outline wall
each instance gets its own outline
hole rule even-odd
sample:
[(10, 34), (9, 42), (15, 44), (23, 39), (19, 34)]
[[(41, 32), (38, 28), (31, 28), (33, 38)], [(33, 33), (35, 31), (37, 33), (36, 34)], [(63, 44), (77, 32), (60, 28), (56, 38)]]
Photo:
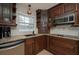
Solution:
[(68, 35), (79, 36), (79, 27), (71, 27), (71, 25), (64, 25), (62, 26), (57, 26), (50, 29), (50, 33), (53, 34), (59, 34)]
[[(19, 2), (16, 6), (16, 17), (17, 15), (16, 20), (16, 24), (17, 24), (19, 20), (18, 17), (18, 13), (21, 13), (27, 15), (25, 16), (29, 16), (27, 14), (27, 7), (26, 9), (27, 6), (23, 4), (19, 4)], [(20, 26), (17, 25), (16, 27), (12, 27), (11, 30), (11, 35), (13, 36), (18, 35), (22, 35), (31, 34), (33, 32), (20, 32), (18, 28)], [(36, 16), (35, 11), (32, 10), (32, 15), (30, 16), (34, 17), (34, 22), (35, 22), (34, 26), (34, 30), (37, 35), (38, 31), (36, 27)]]

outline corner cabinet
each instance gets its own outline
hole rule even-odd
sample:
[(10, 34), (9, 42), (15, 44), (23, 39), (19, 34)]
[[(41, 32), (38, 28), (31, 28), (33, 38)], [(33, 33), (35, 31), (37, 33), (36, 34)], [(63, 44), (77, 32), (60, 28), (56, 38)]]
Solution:
[(43, 36), (39, 36), (25, 39), (24, 43), (25, 49), (25, 53), (24, 51), (25, 55), (36, 55), (37, 54), (44, 49), (45, 49), (53, 54), (58, 55), (79, 55), (79, 40), (68, 38), (64, 37), (66, 38), (62, 37), (61, 37), (46, 35), (41, 35)]
[[(16, 24), (16, 4), (14, 3), (0, 3), (0, 26), (15, 26)], [(15, 18), (14, 16), (15, 14)], [(14, 6), (15, 6), (15, 7), (14, 8)]]
[(37, 23), (38, 33), (49, 33), (48, 23), (48, 19), (47, 10), (43, 10), (39, 9), (36, 11), (36, 15)]

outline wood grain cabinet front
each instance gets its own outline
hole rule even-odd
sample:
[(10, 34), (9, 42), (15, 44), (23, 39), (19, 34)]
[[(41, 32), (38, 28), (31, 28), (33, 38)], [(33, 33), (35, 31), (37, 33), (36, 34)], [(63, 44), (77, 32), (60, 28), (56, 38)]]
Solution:
[(44, 36), (39, 36), (37, 37), (36, 37), (28, 39), (25, 40), (25, 55), (36, 55), (37, 54), (44, 49)]
[[(3, 3), (1, 4), (0, 2), (0, 26), (16, 26), (16, 3)], [(14, 8), (14, 6), (15, 6), (15, 7)]]
[(64, 13), (70, 12), (74, 12), (77, 11), (76, 8), (76, 3), (65, 3), (64, 6)]
[[(47, 19), (51, 18), (52, 20), (50, 21), (54, 21), (55, 18), (60, 17), (64, 15), (68, 15), (73, 13), (74, 15), (74, 20), (75, 20), (73, 24), (73, 26), (75, 26), (79, 27), (79, 3), (63, 3), (59, 4), (49, 9), (48, 8), (48, 12), (49, 18)], [(53, 22), (52, 25), (54, 26)], [(62, 22), (62, 19), (61, 20)], [(52, 27), (52, 26), (51, 25), (51, 27)]]
[(25, 42), (25, 55), (33, 55), (34, 54), (33, 50), (34, 52), (34, 39), (32, 38), (30, 39), (26, 39)]
[(52, 53), (56, 55), (78, 55), (79, 53), (79, 41), (77, 40), (76, 40), (65, 38), (52, 36), (42, 35), (44, 36), (40, 36), (31, 38), (25, 40), (25, 55), (36, 55), (37, 54), (44, 49), (45, 49)]
[(36, 54), (43, 50), (44, 48), (44, 36), (37, 36), (39, 37), (35, 37), (35, 42), (34, 40), (35, 44), (34, 43), (35, 48), (34, 53)]
[(42, 33), (41, 34), (45, 33), (49, 33), (48, 24), (48, 19), (47, 10), (38, 9), (37, 11), (36, 9), (36, 15), (37, 23), (38, 33)]
[(77, 54), (77, 41), (72, 40), (63, 38), (55, 37), (51, 37), (50, 39), (50, 43), (49, 47), (51, 52), (57, 55), (73, 55)]

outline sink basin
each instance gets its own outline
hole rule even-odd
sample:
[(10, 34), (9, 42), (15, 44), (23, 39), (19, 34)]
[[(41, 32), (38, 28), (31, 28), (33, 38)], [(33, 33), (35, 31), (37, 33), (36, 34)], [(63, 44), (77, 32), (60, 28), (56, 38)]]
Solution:
[(27, 34), (29, 35), (24, 35), (27, 36), (34, 36), (36, 34)]

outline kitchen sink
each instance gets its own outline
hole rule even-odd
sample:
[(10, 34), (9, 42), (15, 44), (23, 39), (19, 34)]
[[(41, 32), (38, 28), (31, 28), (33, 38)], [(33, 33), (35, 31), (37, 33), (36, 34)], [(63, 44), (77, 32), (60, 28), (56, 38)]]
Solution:
[(29, 34), (27, 35), (23, 35), (26, 36), (35, 36), (35, 34)]

